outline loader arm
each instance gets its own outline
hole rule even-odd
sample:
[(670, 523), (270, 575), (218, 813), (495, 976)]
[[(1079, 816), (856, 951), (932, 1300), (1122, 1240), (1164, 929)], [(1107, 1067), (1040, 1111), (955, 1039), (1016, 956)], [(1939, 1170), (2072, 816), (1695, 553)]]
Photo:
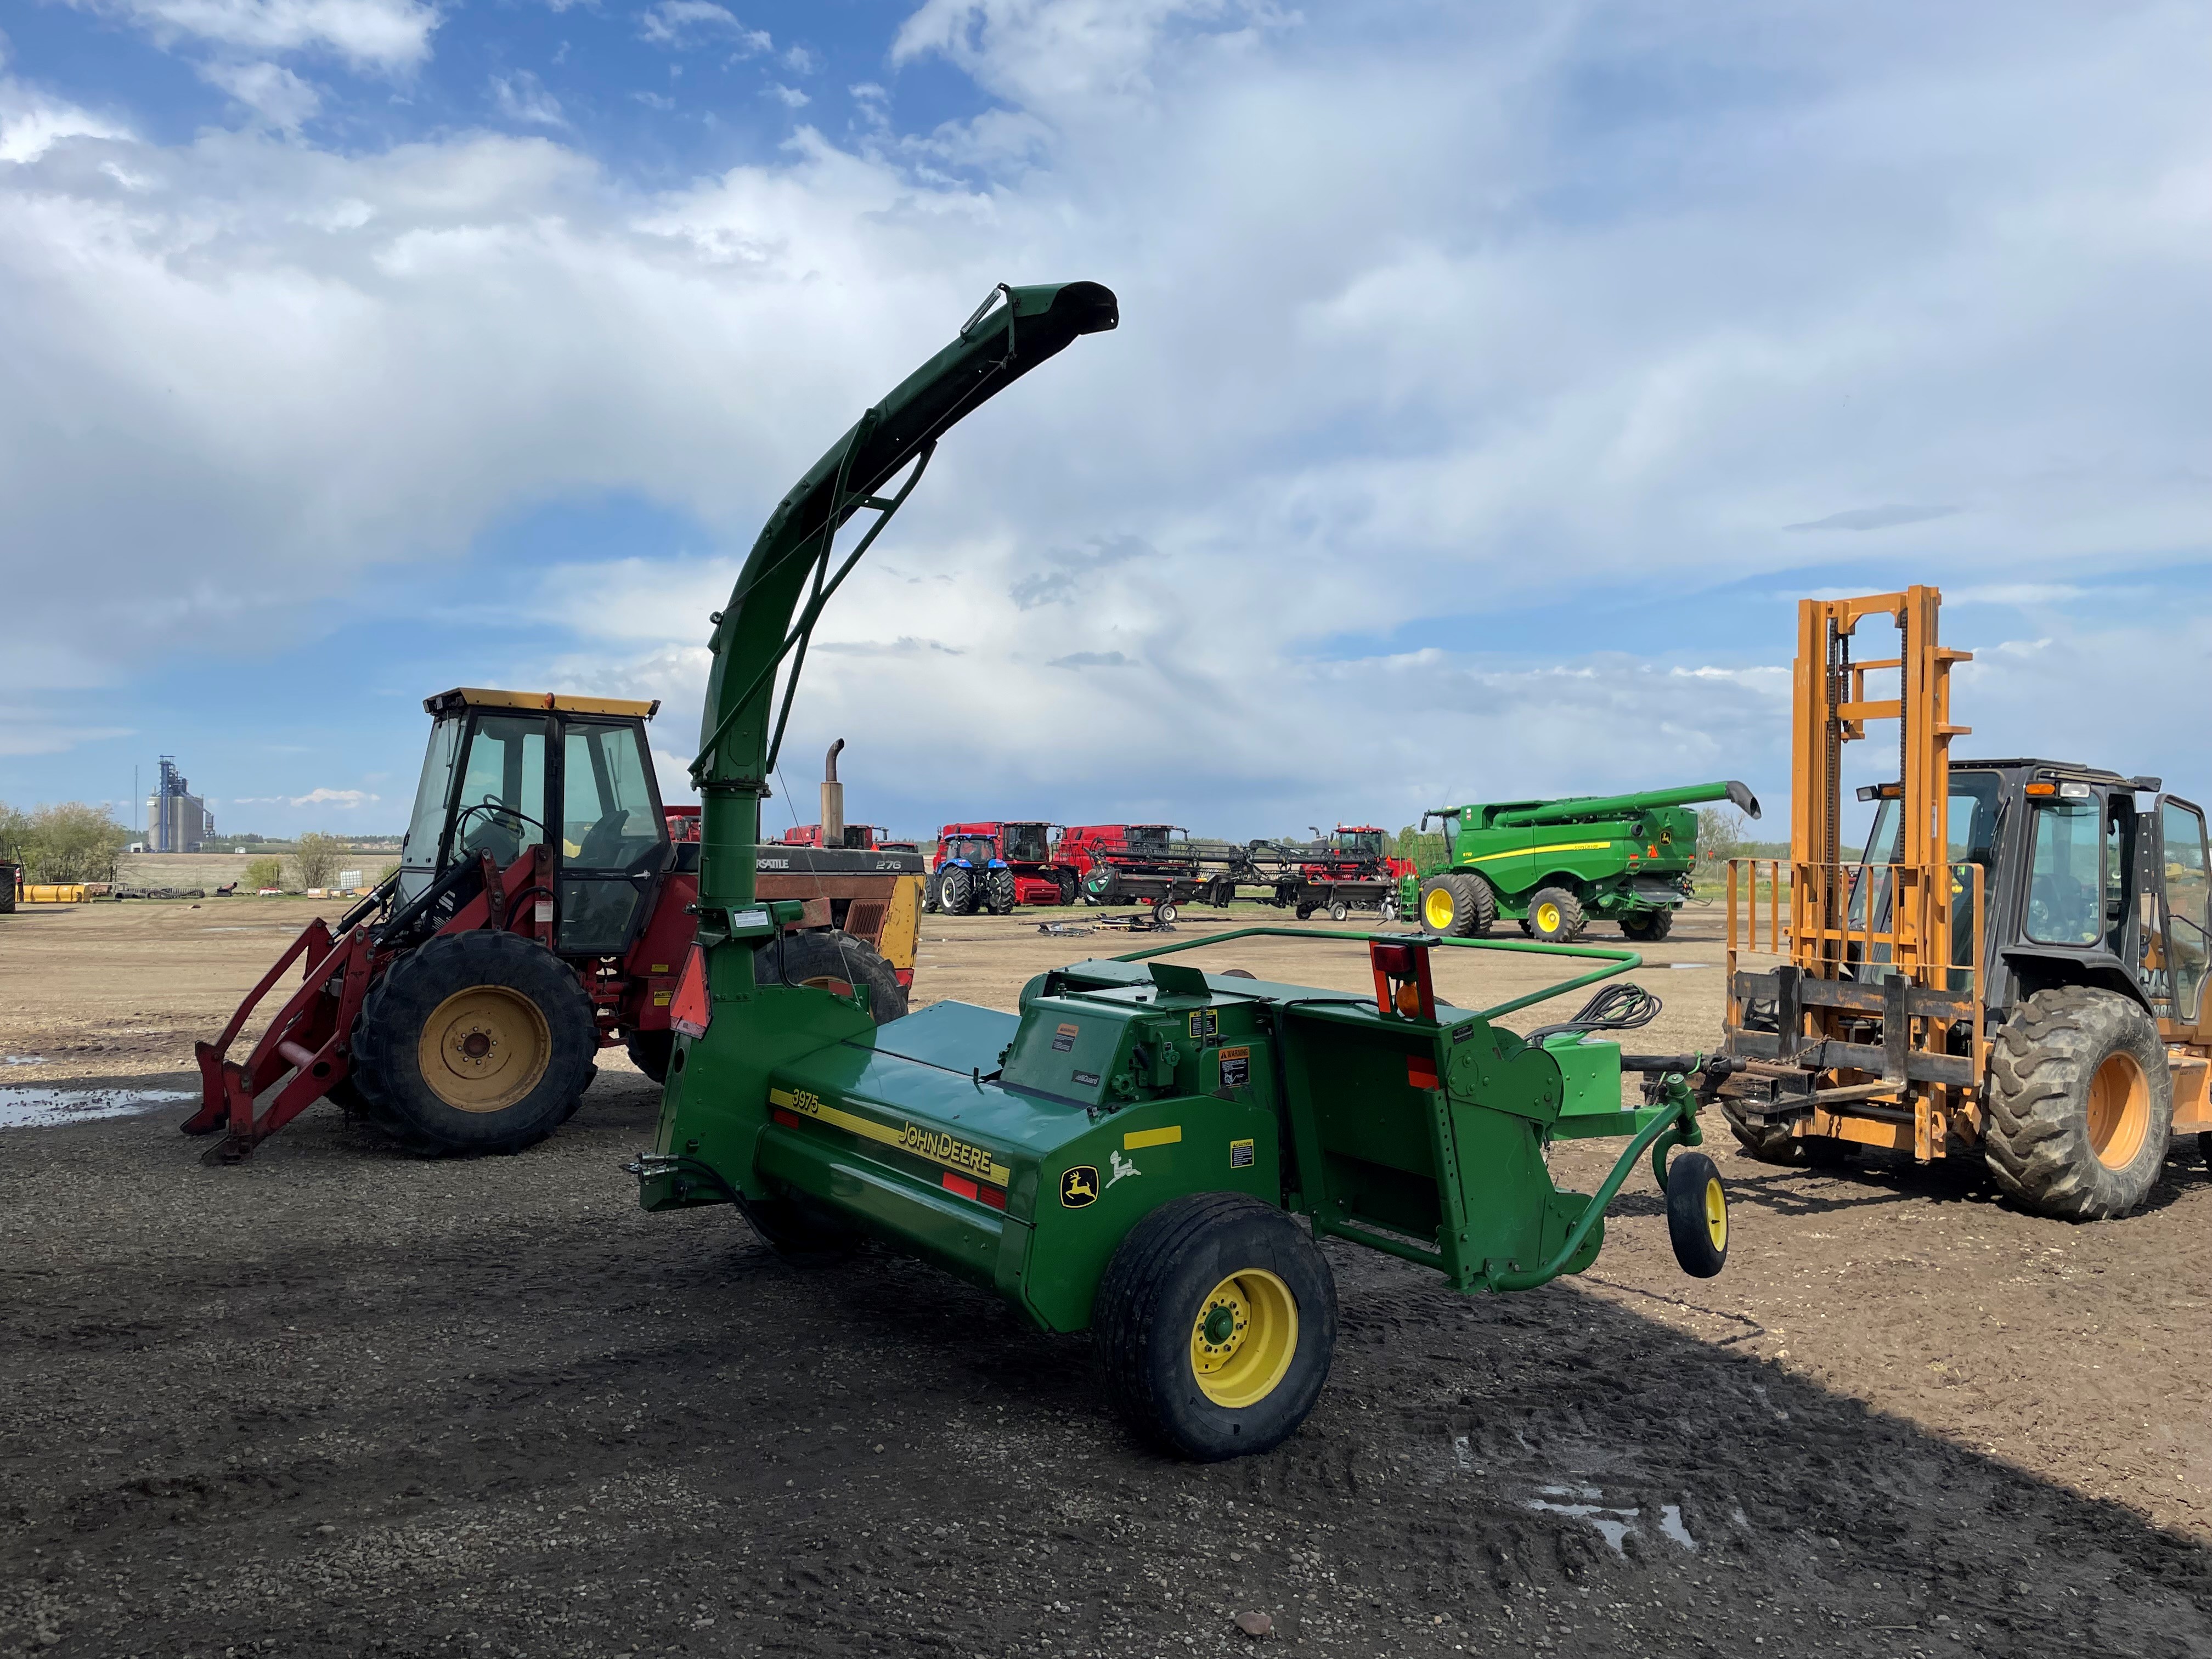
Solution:
[[(780, 502), (754, 545), (725, 610), (716, 614), (701, 745), (691, 775), (702, 794), (701, 919), (751, 903), (759, 814), (783, 720), (776, 704), (777, 670), (784, 663), (782, 712), (787, 714), (812, 626), (837, 585), (917, 479), (937, 440), (957, 422), (1079, 336), (1117, 326), (1115, 295), (1100, 284), (1082, 283), (999, 289), (955, 340), (907, 378), (835, 443)], [(879, 519), (852, 551), (832, 560), (836, 531), (863, 508), (877, 511)], [(907, 477), (896, 496), (880, 495), (903, 471)]]

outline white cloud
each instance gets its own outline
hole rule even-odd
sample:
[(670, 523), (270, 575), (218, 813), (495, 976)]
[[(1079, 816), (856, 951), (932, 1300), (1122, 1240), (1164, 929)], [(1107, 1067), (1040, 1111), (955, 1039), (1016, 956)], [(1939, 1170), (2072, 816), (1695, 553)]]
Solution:
[(654, 44), (684, 49), (710, 39), (733, 45), (741, 55), (769, 52), (774, 45), (769, 33), (748, 27), (726, 8), (710, 0), (660, 0), (641, 14), (641, 38)]
[(88, 726), (58, 718), (50, 712), (36, 707), (0, 707), (0, 757), (21, 757), (63, 754), (83, 744), (132, 735), (131, 728), (109, 726)]
[(382, 798), (378, 794), (356, 789), (343, 789), (319, 787), (296, 796), (236, 797), (232, 805), (282, 805), (297, 808), (322, 806), (351, 810), (378, 803)]
[(264, 62), (245, 64), (214, 63), (199, 66), (200, 76), (226, 92), (276, 128), (293, 132), (320, 110), (320, 94), (315, 87), (282, 66)]
[(794, 110), (806, 106), (811, 100), (808, 94), (801, 90), (778, 83), (773, 83), (763, 90), (763, 95), (775, 99)]
[(0, 75), (0, 162), (27, 163), (37, 160), (57, 143), (68, 138), (125, 139), (131, 136), (127, 128), (63, 100), (53, 99), (9, 76)]
[(255, 52), (283, 52), (319, 49), (336, 53), (358, 67), (393, 73), (417, 67), (430, 56), (429, 37), (440, 21), (435, 9), (417, 0), (76, 0), (76, 4), (130, 19), (165, 45), (190, 39)]
[(532, 72), (524, 70), (507, 75), (495, 75), (489, 78), (489, 87), (495, 106), (501, 115), (513, 121), (558, 127), (567, 125), (560, 103)]

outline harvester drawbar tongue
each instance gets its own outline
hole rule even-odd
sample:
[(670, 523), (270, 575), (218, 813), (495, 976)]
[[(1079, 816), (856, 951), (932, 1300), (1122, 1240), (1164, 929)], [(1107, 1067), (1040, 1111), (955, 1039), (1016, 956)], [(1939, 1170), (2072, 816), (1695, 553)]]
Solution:
[[(862, 974), (839, 971), (790, 926), (789, 905), (754, 902), (751, 851), (775, 732), (769, 717), (777, 663), (799, 660), (822, 603), (904, 495), (937, 436), (977, 402), (1081, 335), (1115, 325), (1111, 293), (1080, 283), (1009, 290), (827, 454), (772, 518), (718, 623), (699, 777), (705, 806), (699, 933), (671, 1008), (678, 1033), (653, 1151), (632, 1165), (649, 1211), (733, 1201), (770, 1245), (796, 1264), (836, 1260), (872, 1237), (998, 1292), (1048, 1331), (1091, 1331), (1107, 1396), (1132, 1428), (1178, 1455), (1209, 1460), (1266, 1450), (1297, 1429), (1325, 1382), (1336, 1329), (1335, 1291), (1318, 1237), (1352, 1240), (1436, 1269), (1467, 1292), (1530, 1289), (1595, 1258), (1610, 1199), (1647, 1153), (1668, 1196), (1670, 1236), (1686, 1270), (1709, 1275), (1725, 1259), (1727, 1218), (1717, 1173), (1695, 1145), (1699, 1094), (1720, 1078), (1695, 1055), (1632, 1057), (1646, 1078), (1641, 1104), (1623, 1108), (1621, 1050), (1572, 1023), (1532, 1043), (1494, 1023), (1501, 1015), (1628, 970), (1633, 951), (1253, 928), (1060, 969), (1030, 981), (1015, 1015), (949, 1002), (879, 1024)], [(1168, 957), (1256, 934), (1366, 941), (1374, 994), (1356, 995), (1202, 971)], [(1437, 1001), (1430, 969), (1434, 948), (1537, 951), (1596, 963), (1568, 981), (1474, 1014)], [(1553, 1139), (1623, 1135), (1628, 1142), (1594, 1196), (1555, 1188), (1545, 1158)], [(854, 554), (831, 560), (835, 527), (863, 506), (881, 514)], [(912, 465), (896, 495), (878, 493)]]

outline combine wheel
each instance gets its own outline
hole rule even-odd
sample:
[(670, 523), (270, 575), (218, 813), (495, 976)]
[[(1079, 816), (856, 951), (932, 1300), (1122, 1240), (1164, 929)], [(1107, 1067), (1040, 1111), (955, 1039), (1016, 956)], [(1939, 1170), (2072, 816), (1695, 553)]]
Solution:
[(1329, 1265), (1303, 1228), (1280, 1209), (1246, 1194), (1200, 1194), (1173, 1200), (1155, 1209), (1128, 1232), (1108, 1264), (1093, 1306), (1094, 1354), (1110, 1405), (1133, 1432), (1174, 1454), (1203, 1462), (1267, 1450), (1293, 1434), (1310, 1411), (1328, 1375), (1337, 1330), (1336, 1297)]
[(1729, 1129), (1747, 1153), (1759, 1162), (1782, 1167), (1825, 1168), (1843, 1164), (1853, 1156), (1850, 1143), (1824, 1137), (1800, 1137), (1791, 1134), (1788, 1124), (1774, 1125), (1743, 1115), (1735, 1102), (1724, 1099), (1721, 1103)]
[(816, 987), (848, 996), (860, 985), (868, 988), (870, 1012), (878, 1024), (888, 1024), (908, 1012), (908, 994), (889, 962), (865, 941), (836, 929), (784, 933), (779, 939), (760, 946), (756, 957), (756, 982)]
[(1012, 915), (1016, 908), (1018, 890), (1014, 872), (1006, 867), (994, 867), (986, 872), (982, 885), (983, 907), (991, 914), (1000, 915)]
[(1669, 1239), (1679, 1265), (1692, 1277), (1711, 1278), (1721, 1272), (1727, 1256), (1729, 1226), (1724, 1191), (1714, 1161), (1701, 1152), (1686, 1151), (1674, 1157), (1667, 1171), (1666, 1198)]
[(633, 1065), (657, 1085), (665, 1085), (672, 1057), (675, 1032), (665, 1029), (658, 1030), (631, 1031), (626, 1038), (626, 1051)]
[(1496, 919), (1496, 898), (1489, 883), (1480, 875), (1463, 872), (1437, 874), (1421, 883), (1419, 891), (1419, 921), (1425, 931), (1440, 937), (1486, 937)]
[(2067, 986), (2028, 997), (1997, 1034), (1991, 1054), (1984, 1157), (2000, 1188), (2039, 1213), (2074, 1221), (2124, 1217), (2142, 1202), (2159, 1173), (2170, 1142), (2173, 1092), (2166, 1053), (2154, 1022), (2134, 1001), (2116, 993)]
[(953, 915), (968, 915), (973, 909), (975, 897), (973, 871), (961, 866), (949, 866), (939, 872), (937, 884), (938, 905), (942, 913)]
[(574, 970), (545, 948), (519, 934), (486, 930), (436, 936), (400, 958), (371, 992), (363, 1007), (356, 1039), (355, 1077), (363, 1098), (418, 1150), (431, 1152), (514, 1152), (540, 1139), (572, 1112), (594, 1073), (597, 1033), (592, 1005)]
[(1060, 905), (1064, 907), (1076, 906), (1081, 897), (1079, 884), (1073, 871), (1063, 868), (1056, 872), (1055, 879), (1059, 890)]
[(1639, 942), (1657, 942), (1669, 936), (1674, 917), (1671, 909), (1632, 911), (1620, 919), (1620, 925), (1622, 933), (1628, 939)]
[(1587, 923), (1582, 904), (1571, 892), (1559, 887), (1540, 888), (1530, 899), (1528, 922), (1530, 935), (1540, 942), (1568, 942), (1578, 936)]

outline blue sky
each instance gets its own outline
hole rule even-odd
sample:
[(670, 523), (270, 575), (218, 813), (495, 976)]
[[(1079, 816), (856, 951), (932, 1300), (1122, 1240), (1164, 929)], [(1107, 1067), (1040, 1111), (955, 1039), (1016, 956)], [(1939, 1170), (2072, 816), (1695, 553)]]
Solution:
[(1940, 582), (1950, 639), (1979, 653), (1960, 687), (1970, 749), (2062, 752), (2211, 791), (2196, 709), (2212, 647), (2211, 20), (2192, 5), (1273, 5), (1225, 0), (942, 0), (746, 7), (696, 0), (35, 0), (1, 10), (0, 107), (0, 800), (112, 799), (173, 752), (228, 830), (392, 830), (404, 821), (431, 691), (484, 682), (662, 696), (654, 738), (673, 775), (696, 738), (706, 622), (772, 502), (857, 412), (943, 343), (994, 282), (1093, 277), (1121, 293), (1124, 319), (964, 424), (825, 627), (786, 753), (802, 810), (821, 748), (843, 735), (852, 813), (912, 832), (952, 817), (1159, 817), (1239, 836), (1340, 818), (1399, 823), (1441, 802), (1741, 775), (1778, 801), (1796, 598)]

